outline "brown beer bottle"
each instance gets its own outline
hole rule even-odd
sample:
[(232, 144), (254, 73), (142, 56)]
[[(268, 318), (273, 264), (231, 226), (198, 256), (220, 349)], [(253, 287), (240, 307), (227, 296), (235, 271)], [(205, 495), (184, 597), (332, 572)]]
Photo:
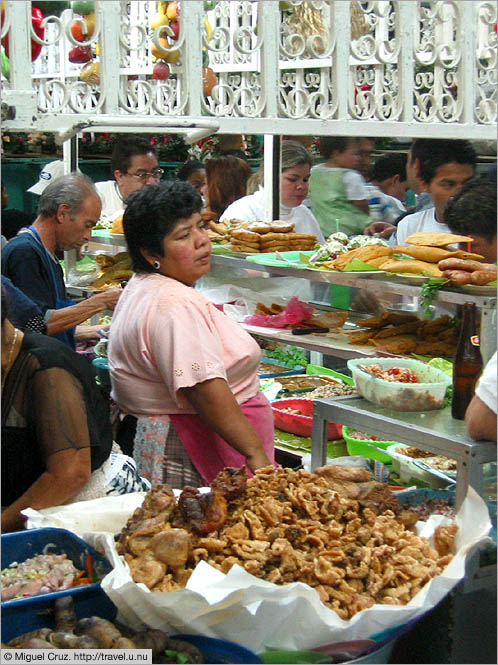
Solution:
[(476, 306), (472, 303), (463, 304), (461, 328), (453, 365), (452, 418), (464, 420), (466, 410), (474, 394), (476, 383), (482, 370), (483, 365), (476, 325)]

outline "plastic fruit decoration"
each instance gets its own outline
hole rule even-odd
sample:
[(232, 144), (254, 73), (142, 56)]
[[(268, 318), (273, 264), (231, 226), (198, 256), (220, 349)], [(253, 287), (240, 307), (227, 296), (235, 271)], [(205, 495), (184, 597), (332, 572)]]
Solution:
[(98, 85), (100, 82), (100, 63), (96, 62), (92, 62), (85, 65), (82, 69), (79, 76), (80, 79), (90, 85)]
[[(31, 15), (32, 25), (35, 33), (40, 39), (44, 39), (45, 30), (41, 26), (44, 16), (40, 9), (32, 6)], [(31, 58), (33, 62), (40, 54), (42, 48), (42, 44), (40, 44), (36, 41), (32, 39), (31, 42)], [(9, 35), (8, 34), (1, 40), (1, 44), (5, 47), (5, 55), (9, 58)]]
[(155, 64), (153, 69), (152, 78), (158, 80), (167, 80), (169, 77), (171, 72), (170, 67), (165, 62), (159, 62)]
[(85, 42), (89, 40), (93, 35), (95, 28), (95, 14), (91, 13), (86, 16), (82, 21), (73, 21), (70, 28), (71, 33), (75, 41), (81, 42)]
[(71, 63), (78, 63), (83, 64), (89, 62), (92, 58), (92, 51), (90, 46), (77, 46), (69, 51), (68, 58)]
[(71, 8), (73, 12), (80, 15), (85, 16), (94, 12), (94, 1), (81, 1), (77, 0), (71, 2)]
[(209, 42), (211, 38), (213, 30), (206, 15), (204, 15), (203, 22), (206, 35), (206, 42), (210, 43)]
[(159, 48), (156, 44), (154, 40), (151, 47), (151, 52), (154, 57), (158, 59), (164, 58), (169, 54), (165, 49), (169, 48), (169, 42), (164, 37), (159, 37), (158, 42), (160, 46)]
[(165, 14), (158, 11), (155, 15), (152, 21), (150, 26), (152, 30), (153, 30), (160, 26), (169, 24), (169, 20), (167, 16)]
[(169, 2), (167, 7), (166, 12), (167, 17), (171, 20), (175, 20), (178, 18), (179, 14), (179, 4), (177, 0), (173, 0), (172, 2)]
[(174, 34), (169, 37), (173, 40), (178, 40), (180, 31), (180, 27), (179, 22), (175, 20), (170, 22), (169, 26), (173, 32), (173, 33)]
[(206, 96), (210, 96), (213, 88), (217, 83), (217, 78), (213, 70), (209, 67), (203, 67), (202, 71), (203, 85), (203, 94)]

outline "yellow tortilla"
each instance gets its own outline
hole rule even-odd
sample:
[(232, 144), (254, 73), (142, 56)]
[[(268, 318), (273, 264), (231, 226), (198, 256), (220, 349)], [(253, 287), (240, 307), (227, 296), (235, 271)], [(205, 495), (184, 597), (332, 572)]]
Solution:
[(443, 247), (450, 244), (465, 242), (472, 242), (473, 238), (468, 236), (458, 235), (449, 233), (435, 232), (419, 232), (412, 234), (405, 239), (407, 243), (415, 245), (421, 245), (439, 247)]

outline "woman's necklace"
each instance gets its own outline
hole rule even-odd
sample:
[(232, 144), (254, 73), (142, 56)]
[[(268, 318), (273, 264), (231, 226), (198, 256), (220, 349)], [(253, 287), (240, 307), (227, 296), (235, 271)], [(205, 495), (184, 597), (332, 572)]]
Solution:
[(10, 369), (13, 354), (16, 344), (18, 336), (19, 330), (15, 327), (13, 338), (9, 350), (7, 361), (5, 368), (4, 377), (3, 375), (1, 385), (2, 391), (8, 373)]

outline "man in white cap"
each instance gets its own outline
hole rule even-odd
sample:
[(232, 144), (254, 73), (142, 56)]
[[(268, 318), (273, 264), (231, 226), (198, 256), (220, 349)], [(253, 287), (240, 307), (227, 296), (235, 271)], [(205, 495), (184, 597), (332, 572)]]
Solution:
[(47, 186), (60, 176), (64, 175), (64, 164), (62, 160), (56, 160), (44, 165), (39, 175), (39, 180), (26, 191), (39, 195), (41, 195)]
[(74, 339), (87, 338), (86, 325), (74, 335), (76, 326), (101, 311), (114, 309), (122, 289), (109, 289), (74, 305), (67, 296), (62, 269), (55, 256), (56, 251), (68, 251), (82, 246), (90, 240), (93, 227), (100, 218), (101, 202), (94, 185), (88, 177), (79, 173), (72, 173), (58, 178), (49, 184), (40, 197), (37, 218), (27, 231), (13, 238), (5, 247), (2, 253), (2, 274), (10, 279), (13, 284), (40, 307), (51, 330), (58, 332), (54, 335), (74, 349)]

